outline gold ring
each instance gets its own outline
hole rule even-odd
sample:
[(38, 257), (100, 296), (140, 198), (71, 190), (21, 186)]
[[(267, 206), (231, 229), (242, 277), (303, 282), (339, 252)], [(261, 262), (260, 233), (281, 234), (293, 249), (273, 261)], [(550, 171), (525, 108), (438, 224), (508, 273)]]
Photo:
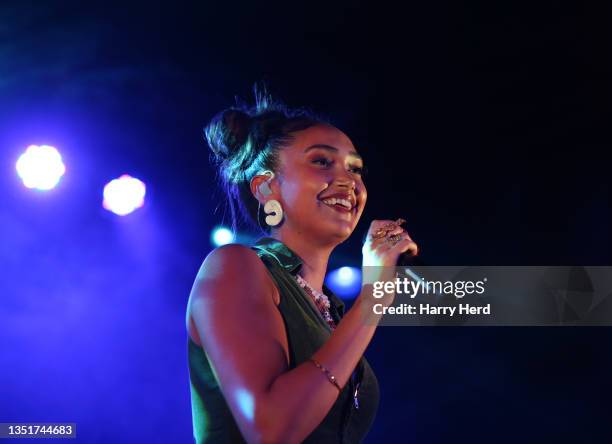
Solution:
[(399, 218), (396, 221), (388, 223), (381, 228), (388, 230), (386, 231), (392, 230), (398, 227), (407, 221), (403, 220), (405, 219)]
[(402, 237), (401, 234), (396, 234), (391, 236), (390, 237), (389, 235), (388, 240), (393, 242), (396, 243), (400, 241)]
[(380, 239), (386, 237), (388, 234), (388, 232), (392, 231), (398, 228), (401, 224), (405, 223), (405, 219), (398, 218), (395, 222), (391, 222), (386, 224), (377, 230), (372, 236), (373, 239)]
[(380, 239), (386, 237), (387, 233), (387, 231), (382, 229), (377, 230), (372, 236), (373, 239)]

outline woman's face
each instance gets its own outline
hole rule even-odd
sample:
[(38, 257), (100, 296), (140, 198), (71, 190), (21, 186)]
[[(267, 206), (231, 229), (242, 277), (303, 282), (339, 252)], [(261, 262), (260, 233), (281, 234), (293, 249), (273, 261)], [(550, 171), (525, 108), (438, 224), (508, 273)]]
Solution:
[(361, 174), (363, 162), (350, 140), (343, 132), (332, 126), (320, 124), (292, 134), (295, 139), (279, 153), (278, 190), (285, 215), (281, 230), (291, 230), (300, 235), (320, 239), (323, 244), (331, 240), (342, 241), (349, 237), (355, 228), (362, 214), (367, 198), (367, 193)]

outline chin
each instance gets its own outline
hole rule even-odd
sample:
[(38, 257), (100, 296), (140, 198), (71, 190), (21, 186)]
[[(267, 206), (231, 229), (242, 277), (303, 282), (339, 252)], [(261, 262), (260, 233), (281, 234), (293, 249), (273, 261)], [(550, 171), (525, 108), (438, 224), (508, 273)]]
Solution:
[(332, 237), (337, 240), (344, 241), (350, 237), (354, 230), (354, 227), (349, 226), (345, 226), (341, 227), (336, 226), (335, 228), (329, 231)]
[(324, 245), (335, 244), (340, 244), (350, 237), (353, 230), (348, 227), (340, 227), (337, 225), (324, 225), (318, 224), (314, 230), (310, 231), (312, 238), (315, 243)]

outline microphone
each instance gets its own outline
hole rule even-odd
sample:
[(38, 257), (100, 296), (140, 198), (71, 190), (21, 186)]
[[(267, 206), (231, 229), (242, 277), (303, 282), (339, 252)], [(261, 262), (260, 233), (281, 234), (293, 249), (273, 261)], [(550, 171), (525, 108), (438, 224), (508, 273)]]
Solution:
[(412, 256), (411, 252), (407, 251), (399, 255), (398, 260), (397, 258), (396, 266), (400, 267), (405, 266), (424, 266), (426, 265), (423, 261), (420, 255)]

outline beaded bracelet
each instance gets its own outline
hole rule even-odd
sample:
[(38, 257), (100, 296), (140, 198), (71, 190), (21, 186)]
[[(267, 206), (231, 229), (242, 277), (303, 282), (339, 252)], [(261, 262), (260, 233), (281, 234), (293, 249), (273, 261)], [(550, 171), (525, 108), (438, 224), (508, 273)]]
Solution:
[(339, 392), (341, 392), (341, 388), (338, 383), (335, 376), (330, 372), (330, 370), (325, 367), (315, 359), (311, 357), (310, 361), (325, 374), (329, 381), (337, 388)]

